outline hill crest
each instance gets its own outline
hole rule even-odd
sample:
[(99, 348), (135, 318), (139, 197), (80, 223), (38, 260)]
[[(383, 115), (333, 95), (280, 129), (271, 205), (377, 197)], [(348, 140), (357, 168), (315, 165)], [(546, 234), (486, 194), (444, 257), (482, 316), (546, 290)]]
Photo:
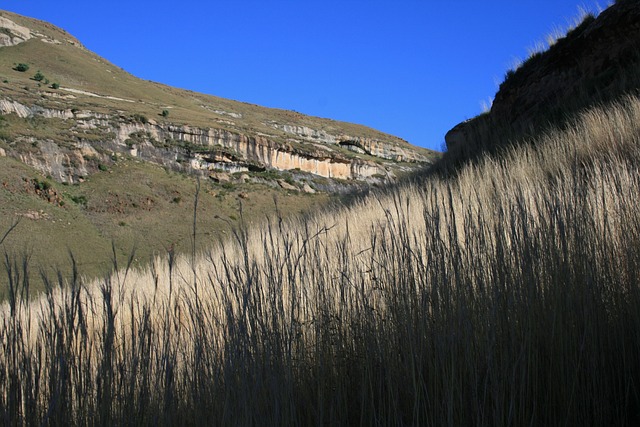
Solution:
[(459, 124), (449, 131), (445, 137), (448, 151), (447, 158), (456, 162), (464, 161), (503, 149), (507, 146), (531, 139), (552, 127), (562, 127), (579, 112), (599, 104), (611, 102), (627, 94), (637, 93), (640, 83), (640, 3), (635, 0), (618, 0), (597, 16), (589, 14), (585, 16), (583, 21), (543, 52), (534, 53), (516, 69), (508, 71), (495, 96), (489, 112)]

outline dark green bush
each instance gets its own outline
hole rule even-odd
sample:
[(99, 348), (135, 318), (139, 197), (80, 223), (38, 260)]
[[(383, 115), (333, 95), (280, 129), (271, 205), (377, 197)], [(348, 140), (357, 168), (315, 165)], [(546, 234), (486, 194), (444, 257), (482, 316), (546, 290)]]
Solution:
[(34, 182), (34, 186), (36, 190), (45, 191), (49, 190), (51, 187), (51, 183), (46, 180), (41, 180), (37, 178), (35, 178), (33, 182)]
[(30, 67), (28, 64), (23, 63), (19, 63), (13, 68), (15, 71), (24, 72), (28, 71)]

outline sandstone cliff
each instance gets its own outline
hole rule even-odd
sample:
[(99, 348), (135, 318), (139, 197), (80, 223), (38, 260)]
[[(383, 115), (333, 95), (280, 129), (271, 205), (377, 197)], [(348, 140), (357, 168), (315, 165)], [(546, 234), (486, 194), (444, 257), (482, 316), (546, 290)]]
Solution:
[[(306, 116), (292, 111), (271, 109), (176, 89), (151, 82), (139, 80), (83, 48), (77, 40), (49, 24), (5, 12), (0, 12), (0, 44), (5, 60), (0, 62), (0, 77), (8, 76), (0, 86), (0, 115), (11, 117), (0, 145), (8, 155), (19, 159), (61, 182), (77, 182), (92, 173), (99, 164), (109, 163), (111, 157), (125, 155), (159, 164), (174, 170), (197, 173), (219, 170), (227, 171), (296, 170), (324, 177), (348, 180), (392, 179), (397, 173), (421, 167), (432, 161), (433, 153), (413, 146), (398, 138), (362, 126)], [(11, 66), (9, 61), (26, 64), (46, 77), (46, 82)]]

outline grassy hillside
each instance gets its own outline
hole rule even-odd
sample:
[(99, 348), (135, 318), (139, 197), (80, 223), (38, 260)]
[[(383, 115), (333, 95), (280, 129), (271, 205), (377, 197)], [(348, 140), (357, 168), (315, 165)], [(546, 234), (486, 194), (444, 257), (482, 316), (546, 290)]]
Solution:
[[(1, 251), (16, 255), (26, 254), (30, 259), (34, 279), (38, 278), (40, 268), (50, 273), (59, 267), (68, 265), (72, 253), (83, 275), (90, 277), (101, 277), (110, 271), (113, 244), (120, 260), (124, 262), (135, 249), (134, 266), (147, 265), (154, 255), (165, 253), (170, 249), (180, 253), (192, 251), (193, 210), (197, 186), (196, 178), (166, 170), (158, 166), (126, 158), (121, 159), (108, 168), (93, 175), (80, 185), (64, 185), (42, 176), (20, 161), (7, 157), (0, 157), (0, 230), (5, 230), (18, 220), (18, 225), (6, 239)], [(274, 199), (286, 215), (304, 212), (326, 204), (332, 199), (327, 193), (309, 194), (299, 191), (286, 191), (270, 180), (260, 181), (260, 174), (254, 174), (253, 180), (246, 182), (240, 177), (235, 177), (233, 182), (216, 183), (208, 179), (201, 181), (196, 222), (197, 229), (196, 242), (198, 250), (209, 247), (212, 241), (227, 236), (243, 215), (247, 223), (261, 222), (269, 212), (275, 211)], [(0, 298), (5, 299), (7, 290), (7, 278), (3, 275), (0, 279)], [(288, 179), (287, 173), (272, 173), (273, 176)], [(35, 284), (34, 290), (43, 290), (42, 284)]]
[[(25, 17), (5, 11), (0, 11), (0, 15), (28, 28), (57, 42), (44, 41), (42, 37), (36, 37), (17, 45), (3, 48), (0, 58), (0, 78), (2, 94), (22, 103), (82, 109), (105, 113), (138, 114), (160, 120), (163, 108), (169, 110), (172, 123), (208, 128), (227, 128), (250, 133), (266, 133), (279, 142), (286, 142), (292, 135), (275, 129), (266, 123), (274, 122), (299, 126), (306, 126), (336, 134), (344, 134), (389, 141), (395, 145), (415, 151), (428, 157), (434, 157), (435, 153), (430, 150), (412, 146), (404, 140), (364, 126), (329, 119), (307, 116), (294, 111), (268, 108), (171, 87), (158, 83), (140, 79), (82, 47), (79, 41), (64, 31), (48, 23)], [(16, 65), (21, 63), (29, 65), (28, 72), (16, 71)], [(39, 70), (49, 83), (32, 79)], [(53, 83), (59, 83), (60, 89), (54, 89), (49, 87)], [(68, 99), (60, 98), (69, 95), (73, 97)], [(89, 92), (84, 94), (77, 91)]]

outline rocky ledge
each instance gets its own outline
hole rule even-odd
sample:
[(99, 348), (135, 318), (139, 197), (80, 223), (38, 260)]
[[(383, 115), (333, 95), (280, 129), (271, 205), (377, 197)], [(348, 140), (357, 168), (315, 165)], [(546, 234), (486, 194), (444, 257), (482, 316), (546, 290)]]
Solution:
[[(101, 164), (107, 163), (115, 156), (127, 155), (175, 170), (192, 173), (258, 171), (269, 169), (283, 170), (297, 170), (328, 178), (365, 181), (395, 178), (394, 167), (398, 161), (425, 162), (429, 160), (414, 153), (374, 140), (343, 135), (337, 137), (307, 128), (285, 127), (286, 132), (318, 136), (311, 145), (307, 138), (293, 139), (288, 143), (280, 143), (266, 135), (250, 135), (219, 128), (203, 128), (144, 119), (68, 109), (62, 110), (25, 105), (9, 99), (0, 99), (0, 114), (12, 114), (23, 119), (38, 117), (51, 120), (62, 120), (70, 130), (63, 139), (39, 139), (21, 137), (9, 144), (7, 154), (19, 159), (58, 181), (70, 183), (81, 181)], [(351, 145), (368, 154), (372, 161), (345, 154), (337, 148)], [(19, 143), (30, 146), (29, 150), (20, 149)]]

